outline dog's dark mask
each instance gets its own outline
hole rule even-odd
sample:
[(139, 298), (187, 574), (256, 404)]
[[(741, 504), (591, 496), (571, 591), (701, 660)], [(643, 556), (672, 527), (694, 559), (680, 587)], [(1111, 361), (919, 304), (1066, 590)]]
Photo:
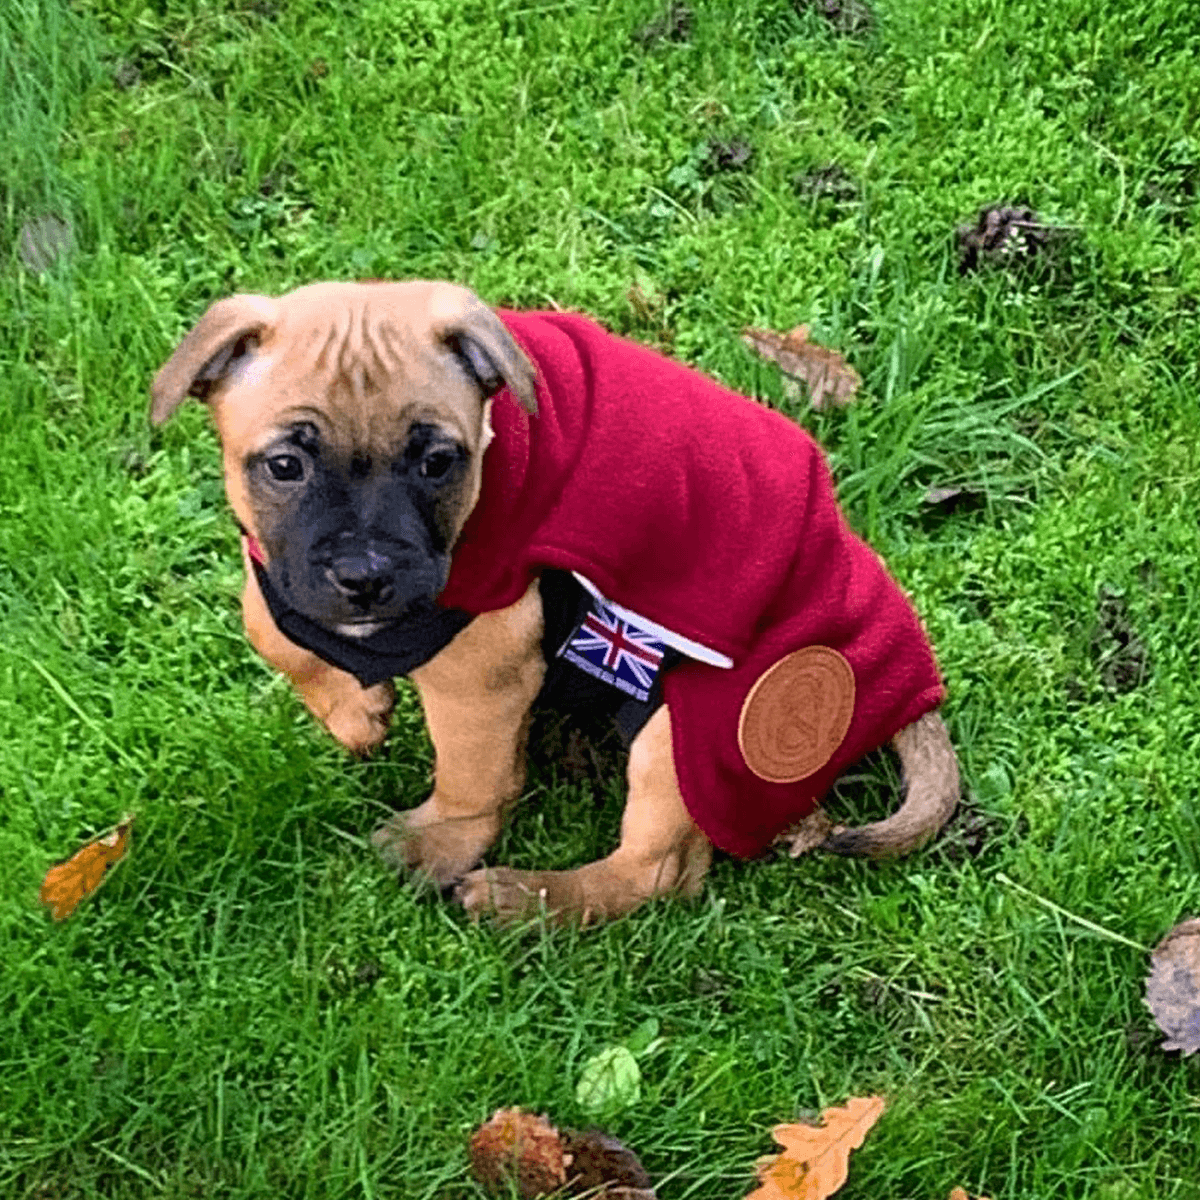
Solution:
[(298, 421), (265, 449), (247, 458), (244, 467), (266, 557), (265, 571), (278, 598), (308, 620), (347, 637), (366, 636), (388, 626), (429, 614), (449, 575), (451, 542), (467, 497), (468, 451), (449, 431), (433, 423), (414, 423), (397, 446), (383, 450), (349, 449), (326, 440), (314, 422)]
[(426, 613), (416, 614), (365, 636), (349, 637), (336, 633), (306, 617), (288, 604), (271, 583), (262, 550), (255, 539), (243, 530), (260, 591), (276, 625), (288, 639), (356, 677), (364, 688), (400, 675), (406, 675), (435, 656), (473, 619), (472, 614), (435, 605)]

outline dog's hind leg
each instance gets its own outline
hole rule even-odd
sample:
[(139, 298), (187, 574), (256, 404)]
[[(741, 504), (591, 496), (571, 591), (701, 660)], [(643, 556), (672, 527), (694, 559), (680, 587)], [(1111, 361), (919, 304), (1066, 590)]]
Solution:
[(315, 654), (291, 641), (278, 629), (263, 598), (246, 547), (243, 543), (246, 580), (243, 595), (243, 621), (248, 640), (265, 660), (286, 676), (309, 709), (347, 749), (357, 754), (366, 754), (378, 746), (386, 736), (394, 704), (394, 687), (390, 681), (365, 688), (350, 674), (327, 663)]
[(503, 921), (535, 915), (543, 909), (556, 919), (588, 922), (614, 918), (634, 909), (653, 896), (671, 893), (696, 897), (712, 858), (712, 845), (695, 824), (684, 805), (674, 768), (668, 708), (661, 706), (631, 745), (628, 770), (629, 788), (619, 847), (606, 858), (569, 871), (519, 871), (501, 867), (476, 870), (464, 879), (456, 894), (472, 914), (492, 913)]
[(442, 652), (409, 675), (419, 692), (435, 754), (435, 784), (433, 794), (417, 808), (396, 814), (376, 830), (371, 841), (391, 865), (417, 869), (442, 887), (458, 881), (477, 862), (499, 833), (505, 811), (518, 797), (525, 780), (525, 751), (530, 709), (544, 679), (545, 665), (541, 652), (542, 616), (540, 595), (536, 583), (510, 608), (482, 614), (464, 628)]

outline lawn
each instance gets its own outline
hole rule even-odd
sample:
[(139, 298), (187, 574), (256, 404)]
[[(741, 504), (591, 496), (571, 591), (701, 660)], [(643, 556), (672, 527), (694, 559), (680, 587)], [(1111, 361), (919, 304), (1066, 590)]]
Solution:
[[(732, 0), (663, 9), (660, 0), (194, 0), (5, 0), (0, 7), (0, 794), (0, 1195), (53, 1200), (98, 1197), (480, 1197), (466, 1162), (469, 1131), (499, 1106), (524, 1105), (576, 1129), (596, 1121), (637, 1150), (665, 1200), (735, 1200), (749, 1191), (772, 1125), (879, 1092), (890, 1107), (853, 1160), (846, 1200), (943, 1200), (955, 1185), (996, 1200), (1192, 1200), (1200, 1196), (1200, 1061), (1165, 1052), (1142, 999), (1150, 946), (1200, 906), (1200, 602), (1198, 598), (1200, 198), (1200, 8), (1191, 1)], [(365, 843), (378, 819), (424, 798), (432, 756), (409, 690), (385, 751), (366, 763), (346, 758), (241, 638), (237, 533), (223, 500), (216, 443), (199, 404), (153, 434), (146, 419), (151, 375), (210, 301), (236, 290), (276, 292), (319, 278), (451, 277), (498, 305), (578, 308), (790, 413), (823, 440), (850, 517), (912, 594), (937, 647), (966, 788), (962, 814), (930, 849), (882, 867), (825, 856), (717, 862), (697, 903), (661, 902), (600, 930), (498, 929), (384, 870)], [(543, 755), (494, 862), (561, 867), (608, 852), (621, 814), (619, 775), (582, 778)], [(744, 325), (788, 329), (802, 321), (864, 375), (859, 403), (813, 414), (739, 343)], [(54, 924), (36, 900), (43, 871), (129, 811), (136, 815), (131, 853), (71, 919)], [(992, 203), (1031, 207), (1052, 231), (963, 266), (957, 231)], [(638, 1049), (641, 1092), (593, 1115), (575, 1097), (584, 1062), (621, 1044)], [(895, 767), (882, 755), (838, 786), (834, 814), (868, 820), (891, 803)]]

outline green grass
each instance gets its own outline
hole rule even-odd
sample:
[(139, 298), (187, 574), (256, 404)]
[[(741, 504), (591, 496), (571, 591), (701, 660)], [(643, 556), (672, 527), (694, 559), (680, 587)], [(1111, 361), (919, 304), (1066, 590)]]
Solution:
[[(847, 1200), (942, 1200), (955, 1185), (1002, 1200), (1200, 1198), (1200, 1066), (1162, 1051), (1141, 996), (1149, 945), (1200, 905), (1200, 590), (1196, 586), (1200, 443), (1198, 395), (1200, 9), (1189, 1), (877, 0), (872, 30), (840, 37), (813, 7), (781, 0), (698, 3), (687, 40), (638, 40), (658, 0), (369, 0), (365, 3), (5, 0), (0, 11), (0, 729), (0, 1193), (7, 1197), (472, 1197), (465, 1138), (495, 1107), (519, 1104), (582, 1127), (574, 1090), (583, 1062), (656, 1017), (662, 1039), (642, 1057), (642, 1100), (601, 1120), (640, 1153), (666, 1200), (741, 1197), (774, 1123), (879, 1090), (892, 1106), (854, 1159)], [(242, 641), (236, 603), (240, 570), (213, 437), (198, 406), (154, 436), (146, 426), (147, 382), (176, 339), (211, 300), (237, 289), (277, 292), (319, 277), (453, 277), (498, 304), (579, 307), (789, 411), (825, 441), (850, 515), (913, 594), (938, 647), (969, 811), (934, 848), (887, 867), (822, 858), (717, 863), (699, 903), (660, 903), (600, 931), (497, 930), (388, 875), (363, 845), (380, 815), (423, 798), (431, 755), (409, 692), (385, 754), (348, 763)], [(542, 763), (494, 860), (550, 866), (583, 862), (608, 849), (620, 818), (619, 780), (593, 791)], [(806, 413), (736, 339), (741, 326), (799, 324), (852, 358), (867, 382), (860, 405), (831, 415)], [(997, 200), (1027, 203), (1071, 232), (1041, 262), (958, 275), (952, 230)], [(137, 812), (132, 854), (72, 920), (53, 926), (35, 899), (44, 868), (127, 811)], [(71, 222), (75, 249), (44, 276), (26, 269), (16, 248), (25, 222), (51, 212)], [(837, 811), (865, 819), (886, 803), (892, 768), (878, 760), (838, 787)], [(1112, 653), (1130, 659), (1129, 629), (1149, 676), (1113, 687)], [(738, 139), (754, 149), (742, 169), (720, 170), (709, 147)], [(822, 198), (802, 180), (836, 162), (850, 185)], [(954, 512), (923, 502), (930, 485), (973, 488)]]

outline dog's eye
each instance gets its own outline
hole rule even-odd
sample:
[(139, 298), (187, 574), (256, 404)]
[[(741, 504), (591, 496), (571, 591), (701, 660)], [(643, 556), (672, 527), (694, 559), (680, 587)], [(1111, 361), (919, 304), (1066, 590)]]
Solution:
[(301, 479), (304, 473), (303, 461), (297, 456), (290, 454), (278, 454), (267, 459), (266, 465), (273, 478), (278, 481), (295, 481)]
[(456, 463), (458, 456), (451, 450), (441, 449), (432, 451), (421, 460), (419, 470), (422, 477), (435, 480), (444, 477)]

